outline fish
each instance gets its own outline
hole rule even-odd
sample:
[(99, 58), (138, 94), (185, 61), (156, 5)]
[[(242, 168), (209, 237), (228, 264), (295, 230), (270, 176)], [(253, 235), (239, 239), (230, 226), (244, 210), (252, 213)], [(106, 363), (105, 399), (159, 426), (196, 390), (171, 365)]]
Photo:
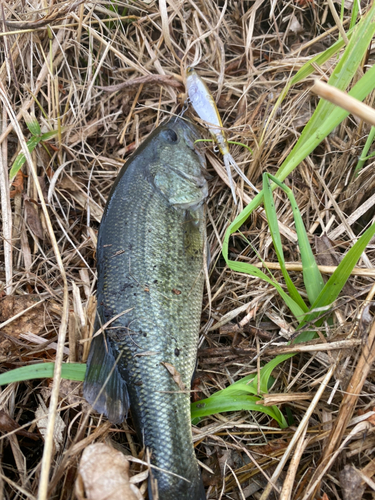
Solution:
[(229, 150), (229, 145), (223, 127), (222, 121), (215, 102), (211, 93), (204, 81), (192, 67), (187, 67), (186, 72), (186, 88), (188, 99), (201, 120), (205, 121), (208, 128), (222, 155), (229, 181), (232, 194), (235, 204), (237, 204), (237, 201), (234, 182), (231, 171), (231, 166), (235, 170), (246, 183), (257, 193), (259, 193), (258, 189), (252, 184), (237, 164)]
[(115, 181), (106, 204), (99, 230), (97, 248), (97, 308), (93, 339), (89, 353), (83, 391), (85, 399), (100, 413), (105, 414), (112, 423), (120, 423), (126, 418), (129, 408), (141, 443), (150, 453), (152, 482), (149, 481), (149, 498), (153, 498), (152, 481), (156, 481), (159, 500), (202, 500), (206, 498), (199, 468), (193, 447), (190, 411), (190, 388), (196, 361), (204, 283), (203, 260), (205, 255), (206, 235), (204, 203), (208, 193), (207, 182), (204, 176), (205, 158), (193, 143), (199, 136), (198, 128), (178, 116), (155, 129), (126, 163)]

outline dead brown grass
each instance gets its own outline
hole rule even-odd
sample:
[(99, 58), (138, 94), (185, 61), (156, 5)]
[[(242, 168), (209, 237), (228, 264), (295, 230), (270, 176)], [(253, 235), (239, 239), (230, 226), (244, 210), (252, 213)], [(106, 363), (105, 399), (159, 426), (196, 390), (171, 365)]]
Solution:
[[(87, 349), (95, 312), (95, 260), (96, 234), (110, 187), (127, 157), (159, 123), (180, 111), (179, 96), (184, 90), (181, 68), (193, 63), (213, 91), (229, 138), (249, 145), (255, 154), (235, 145), (231, 152), (252, 182), (260, 189), (262, 171), (274, 173), (287, 156), (318, 102), (305, 82), (293, 88), (266, 128), (267, 119), (286, 82), (310, 57), (333, 44), (339, 32), (326, 1), (217, 1), (212, 0), (105, 2), (23, 2), (16, 0), (1, 4), (0, 17), (2, 21), (0, 83), (2, 110), (0, 118), (0, 162), (2, 214), (1, 241), (0, 357), (3, 371), (41, 361), (86, 361)], [(374, 433), (373, 306), (374, 246), (370, 244), (346, 288), (335, 305), (335, 325), (326, 324), (317, 349), (313, 343), (276, 370), (271, 396), (265, 396), (265, 404), (279, 404), (292, 425), (282, 432), (266, 415), (243, 412), (206, 417), (194, 431), (198, 457), (203, 464), (208, 499), (265, 499), (270, 488), (273, 498), (373, 498), (375, 466), (372, 457), (375, 444)], [(10, 385), (0, 392), (0, 458), (0, 499), (37, 498), (40, 481), (46, 485), (47, 494), (38, 498), (61, 499), (84, 498), (76, 495), (77, 465), (83, 450), (93, 441), (106, 442), (134, 457), (140, 452), (130, 421), (115, 429), (88, 411), (77, 383), (64, 381), (58, 389), (58, 372), (53, 390), (49, 380)], [(228, 271), (221, 256), (221, 244), (227, 227), (237, 214), (220, 160), (207, 145), (211, 179), (207, 213), (210, 252), (211, 312), (205, 295), (196, 389), (200, 399), (259, 369), (260, 365), (285, 349), (285, 338), (294, 332), (295, 323), (283, 302), (265, 282)], [(320, 264), (330, 273), (360, 231), (373, 217), (374, 162), (368, 162), (360, 176), (352, 182), (352, 175), (370, 127), (352, 116), (333, 132), (286, 181), (293, 190)], [(254, 215), (242, 229), (252, 246), (235, 237), (231, 241), (232, 258), (259, 263), (253, 247), (270, 266), (277, 261), (264, 217)], [(8, 170), (30, 136), (22, 116), (25, 111), (35, 114), (43, 131), (59, 129), (58, 137), (36, 149), (11, 187)], [(304, 290), (291, 208), (279, 192), (275, 203), (284, 234), (284, 251), (297, 288)], [(57, 438), (47, 437), (43, 461), (45, 418), (48, 406), (59, 430)], [(242, 185), (242, 203), (247, 203), (252, 194)], [(318, 70), (330, 75), (335, 59)], [(305, 418), (309, 425), (294, 433)], [(346, 27), (349, 13), (346, 9), (343, 23)], [(369, 50), (368, 61), (372, 65), (374, 56)], [(139, 489), (145, 496), (146, 482)]]

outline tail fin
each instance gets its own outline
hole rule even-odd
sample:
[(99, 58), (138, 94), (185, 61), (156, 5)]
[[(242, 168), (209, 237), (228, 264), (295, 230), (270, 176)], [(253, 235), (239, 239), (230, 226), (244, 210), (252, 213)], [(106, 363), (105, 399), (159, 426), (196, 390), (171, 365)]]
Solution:
[(115, 424), (119, 424), (126, 418), (130, 403), (126, 383), (120, 374), (117, 365), (118, 360), (115, 356), (112, 348), (110, 342), (107, 341), (103, 333), (98, 336), (93, 338), (87, 363), (87, 367), (83, 390), (83, 394), (85, 398), (93, 407), (97, 411), (106, 415), (111, 422)]

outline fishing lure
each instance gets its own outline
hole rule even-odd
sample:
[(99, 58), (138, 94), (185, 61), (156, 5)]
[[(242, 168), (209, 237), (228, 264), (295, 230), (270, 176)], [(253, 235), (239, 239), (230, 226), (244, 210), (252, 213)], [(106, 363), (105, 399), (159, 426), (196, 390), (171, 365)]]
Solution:
[(230, 153), (228, 142), (224, 132), (222, 122), (216, 104), (206, 84), (192, 67), (188, 67), (186, 71), (186, 86), (188, 98), (199, 117), (207, 123), (207, 127), (218, 147), (220, 152), (223, 156), (224, 163), (230, 183), (231, 192), (235, 202), (237, 204), (234, 182), (231, 171), (231, 166), (240, 176), (255, 192), (259, 192), (255, 187), (248, 179), (237, 164)]

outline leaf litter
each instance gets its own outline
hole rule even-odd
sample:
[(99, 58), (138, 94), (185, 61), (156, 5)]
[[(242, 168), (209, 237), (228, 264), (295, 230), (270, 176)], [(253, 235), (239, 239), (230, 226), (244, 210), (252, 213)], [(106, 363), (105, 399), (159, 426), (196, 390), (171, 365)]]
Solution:
[[(2, 8), (1, 97), (4, 110), (0, 118), (1, 218), (1, 354), (2, 372), (43, 362), (46, 374), (52, 375), (51, 361), (84, 362), (93, 325), (97, 229), (113, 180), (131, 153), (161, 121), (181, 112), (184, 67), (192, 64), (214, 95), (228, 140), (249, 146), (230, 145), (231, 154), (248, 179), (261, 191), (264, 171), (276, 176), (300, 136), (307, 143), (313, 133), (303, 132), (320, 100), (308, 91), (314, 78), (330, 79), (342, 56), (352, 37), (355, 18), (363, 19), (369, 2), (343, 4), (319, 1), (170, 1), (98, 2), (28, 3), (12, 0)], [(277, 406), (289, 426), (281, 429), (270, 413), (241, 409), (202, 417), (193, 430), (198, 458), (203, 465), (207, 498), (314, 498), (344, 498), (349, 483), (365, 498), (371, 498), (374, 477), (373, 448), (374, 339), (373, 314), (374, 242), (370, 242), (327, 317), (323, 307), (315, 313), (323, 318), (315, 329), (319, 339), (298, 345), (299, 353), (270, 370), (268, 394), (259, 394), (255, 375), (290, 346), (282, 335), (294, 336), (299, 323), (271, 283), (273, 278), (286, 294), (285, 269), (303, 300), (308, 303), (293, 212), (285, 192), (278, 189), (273, 196), (285, 265), (279, 264), (263, 208), (245, 216), (228, 241), (228, 260), (273, 272), (269, 282), (227, 267), (221, 251), (228, 227), (255, 196), (239, 176), (234, 176), (240, 205), (234, 206), (224, 166), (208, 141), (205, 146), (210, 186), (207, 213), (211, 298), (205, 294), (194, 393), (195, 405), (246, 377), (252, 382), (253, 406)], [(42, 401), (52, 407), (51, 379), (33, 379), (8, 385), (0, 395), (2, 422), (0, 484), (3, 498), (38, 498), (62, 498), (88, 498), (93, 479), (79, 491), (77, 463), (95, 439), (136, 457), (142, 452), (130, 420), (114, 428), (89, 410), (84, 401), (61, 385), (52, 435), (44, 424), (46, 411), (38, 409)], [(351, 115), (335, 125), (309, 156), (304, 156), (284, 180), (295, 199), (314, 255), (329, 277), (374, 218), (373, 188), (375, 180), (369, 125)], [(375, 53), (368, 43), (362, 63), (341, 86), (348, 90), (373, 66)], [(147, 466), (130, 461), (130, 474), (142, 478), (137, 495), (147, 496)], [(53, 446), (49, 459), (42, 459), (48, 482), (41, 480), (43, 436)], [(8, 173), (19, 157), (19, 170), (12, 184)], [(59, 355), (52, 346), (65, 335), (67, 340)], [(24, 118), (30, 116), (38, 122), (32, 131)], [(197, 116), (189, 109), (185, 115), (194, 120)], [(372, 106), (373, 92), (364, 101)], [(338, 17), (332, 16), (332, 5), (337, 7)], [(334, 109), (325, 104), (328, 116)], [(202, 128), (202, 138), (210, 137)]]

